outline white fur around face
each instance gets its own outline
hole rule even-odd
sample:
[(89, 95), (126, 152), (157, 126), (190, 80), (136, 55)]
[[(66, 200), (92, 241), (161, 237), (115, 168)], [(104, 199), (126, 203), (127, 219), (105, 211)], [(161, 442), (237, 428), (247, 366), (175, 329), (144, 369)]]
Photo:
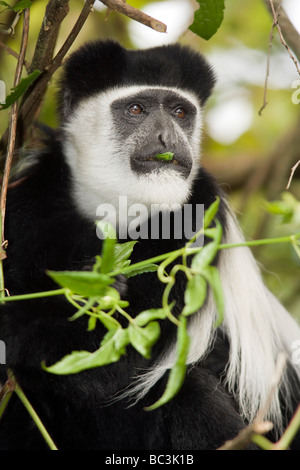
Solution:
[[(80, 104), (73, 115), (64, 127), (66, 139), (64, 143), (64, 151), (72, 174), (74, 199), (81, 213), (89, 219), (95, 220), (97, 208), (100, 204), (111, 204), (118, 210), (120, 196), (127, 196), (128, 206), (137, 203), (144, 204), (150, 209), (151, 204), (166, 204), (171, 205), (175, 203), (183, 204), (188, 198), (193, 180), (199, 167), (199, 155), (201, 131), (201, 110), (196, 97), (190, 92), (169, 88), (161, 87), (131, 86), (112, 89), (95, 96), (91, 97)], [(149, 89), (171, 90), (192, 103), (197, 109), (196, 121), (193, 134), (187, 143), (193, 157), (193, 166), (190, 174), (186, 180), (172, 168), (158, 172), (153, 172), (146, 175), (137, 175), (130, 168), (130, 139), (121, 144), (115, 139), (116, 131), (111, 112), (111, 105), (115, 100), (131, 96)]]

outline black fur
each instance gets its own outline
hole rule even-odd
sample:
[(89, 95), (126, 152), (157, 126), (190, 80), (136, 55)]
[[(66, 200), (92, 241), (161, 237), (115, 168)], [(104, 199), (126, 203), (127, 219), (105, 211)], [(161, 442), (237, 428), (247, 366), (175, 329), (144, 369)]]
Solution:
[[(99, 325), (95, 330), (88, 332), (86, 317), (73, 322), (67, 320), (75, 310), (63, 297), (50, 297), (45, 299), (8, 303), (0, 309), (0, 339), (6, 343), (7, 364), (0, 366), (0, 380), (5, 382), (7, 368), (12, 369), (16, 377), (59, 449), (73, 450), (176, 450), (215, 449), (237, 434), (245, 425), (237, 410), (237, 406), (224, 387), (222, 380), (228, 357), (228, 341), (222, 334), (218, 334), (213, 350), (204, 361), (189, 370), (181, 391), (170, 403), (154, 411), (146, 412), (143, 406), (152, 404), (164, 391), (166, 376), (140, 401), (131, 408), (125, 400), (110, 403), (110, 399), (130, 384), (134, 375), (152, 364), (174, 339), (175, 332), (168, 322), (162, 322), (162, 333), (150, 360), (145, 359), (130, 347), (120, 361), (111, 365), (67, 376), (55, 376), (42, 370), (41, 362), (51, 365), (73, 350), (96, 350), (106, 330)], [(8, 241), (7, 258), (4, 263), (5, 271), (5, 285), (11, 295), (49, 290), (57, 287), (46, 274), (46, 270), (81, 270), (92, 266), (95, 258), (101, 251), (101, 241), (97, 238), (95, 224), (84, 219), (79, 213), (70, 196), (70, 173), (62, 152), (61, 142), (63, 137), (59, 131), (48, 139), (45, 150), (39, 153), (36, 163), (25, 170), (11, 186), (8, 195), (5, 234)], [(214, 81), (212, 73), (206, 62), (189, 50), (176, 46), (154, 49), (147, 52), (128, 52), (115, 43), (87, 45), (73, 55), (67, 65), (62, 87), (69, 111), (82, 99), (115, 84), (140, 84), (176, 86), (195, 91), (201, 103), (207, 99)], [(46, 445), (35, 425), (17, 397), (13, 396), (0, 422), (0, 449), (47, 449)], [(129, 313), (133, 316), (146, 309), (160, 307), (163, 289), (155, 273), (148, 273), (128, 279), (124, 297), (130, 301)], [(133, 252), (132, 263), (182, 247), (186, 240), (149, 240), (139, 240)], [(190, 204), (204, 203), (206, 209), (221, 193), (213, 179), (201, 168), (194, 184)], [(179, 280), (173, 294), (178, 312), (182, 309), (185, 284)], [(225, 230), (225, 209), (221, 203), (219, 218)]]
[(178, 44), (147, 49), (147, 54), (143, 51), (126, 50), (117, 43), (112, 41), (97, 41), (85, 45), (72, 55), (66, 64), (64, 76), (62, 80), (61, 89), (62, 96), (59, 102), (64, 106), (61, 111), (63, 119), (67, 119), (70, 112), (81, 100), (112, 87), (123, 85), (159, 85), (193, 91), (197, 96), (201, 104), (205, 103), (212, 90), (215, 80), (213, 72), (205, 58), (191, 50)]
[[(5, 341), (7, 349), (7, 364), (13, 371), (59, 448), (64, 449), (177, 449), (210, 448), (219, 445), (227, 438), (234, 435), (243, 425), (242, 420), (237, 416), (234, 401), (224, 392), (215, 392), (220, 376), (214, 371), (201, 366), (192, 370), (187, 378), (185, 386), (174, 402), (161, 409), (151, 412), (143, 412), (143, 405), (152, 403), (162, 392), (165, 384), (159, 384), (145, 399), (134, 407), (127, 409), (128, 402), (107, 405), (107, 400), (129, 384), (134, 373), (150, 364), (131, 348), (119, 363), (69, 376), (52, 376), (41, 369), (41, 361), (51, 364), (73, 350), (84, 349), (92, 351), (98, 347), (104, 331), (101, 327), (92, 332), (86, 332), (86, 319), (69, 323), (68, 318), (74, 310), (63, 298), (48, 298), (43, 300), (27, 301), (7, 305), (1, 310), (0, 321), (1, 339)], [(45, 153), (41, 154), (38, 161), (22, 178), (21, 182), (9, 191), (6, 224), (6, 236), (9, 242), (5, 264), (5, 275), (6, 287), (12, 295), (28, 292), (48, 290), (57, 287), (45, 273), (46, 269), (57, 270), (77, 270), (92, 264), (96, 255), (100, 253), (101, 243), (97, 237), (94, 224), (83, 220), (72, 203), (68, 187), (69, 173), (57, 139), (51, 143)], [(43, 440), (18, 402), (13, 399), (0, 424), (0, 448), (44, 448)], [(130, 312), (133, 316), (148, 307), (161, 307), (162, 288), (155, 273), (149, 273), (129, 279), (126, 296), (130, 299)], [(136, 246), (132, 258), (133, 263), (182, 246), (183, 241), (174, 240), (162, 242), (155, 240), (141, 240)], [(219, 191), (211, 178), (201, 171), (196, 182), (191, 202), (202, 201), (208, 206), (212, 203)], [(201, 406), (197, 413), (200, 420), (197, 425), (196, 410), (199, 403), (194, 404), (192, 427), (188, 410), (191, 399), (183, 398), (192, 394), (196, 382)], [(224, 426), (219, 430), (217, 415), (215, 426), (210, 416), (212, 401), (227, 417), (228, 427)], [(161, 337), (154, 350), (153, 360), (172, 338), (174, 333), (163, 328)], [(227, 343), (221, 339), (217, 349), (221, 348), (223, 357), (227, 356)], [(184, 286), (178, 283), (175, 296), (182, 299)], [(4, 366), (1, 380), (5, 379)], [(182, 432), (177, 438), (179, 425)]]

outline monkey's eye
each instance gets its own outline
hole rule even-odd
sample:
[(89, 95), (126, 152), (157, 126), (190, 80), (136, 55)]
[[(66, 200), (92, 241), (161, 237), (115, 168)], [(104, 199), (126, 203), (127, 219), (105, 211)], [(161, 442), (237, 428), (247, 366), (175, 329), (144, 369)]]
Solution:
[(180, 119), (182, 119), (186, 117), (187, 112), (183, 107), (180, 107), (176, 108), (174, 112), (175, 116), (179, 118)]
[(132, 104), (128, 109), (129, 113), (133, 115), (138, 115), (142, 114), (143, 110), (142, 106), (138, 104)]

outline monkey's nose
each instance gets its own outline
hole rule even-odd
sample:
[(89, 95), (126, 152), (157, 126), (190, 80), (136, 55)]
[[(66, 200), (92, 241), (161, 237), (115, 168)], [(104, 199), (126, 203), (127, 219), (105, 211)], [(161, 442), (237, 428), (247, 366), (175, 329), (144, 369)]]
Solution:
[(162, 127), (159, 131), (158, 135), (158, 139), (161, 144), (168, 150), (175, 144), (175, 134), (173, 130), (168, 127)]

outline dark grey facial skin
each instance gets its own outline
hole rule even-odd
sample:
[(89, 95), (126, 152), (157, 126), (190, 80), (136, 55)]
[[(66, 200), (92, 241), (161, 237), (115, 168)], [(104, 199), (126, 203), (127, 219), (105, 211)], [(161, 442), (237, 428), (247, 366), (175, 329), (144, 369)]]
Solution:
[[(191, 102), (177, 93), (170, 90), (154, 89), (149, 89), (115, 101), (111, 105), (113, 120), (120, 145), (126, 144), (131, 149), (130, 156), (131, 170), (138, 174), (145, 174), (163, 168), (171, 168), (179, 172), (186, 178), (190, 173), (193, 161), (189, 145), (190, 140), (194, 130), (197, 110)], [(165, 153), (171, 151), (174, 155), (172, 161), (157, 160), (155, 155)]]

